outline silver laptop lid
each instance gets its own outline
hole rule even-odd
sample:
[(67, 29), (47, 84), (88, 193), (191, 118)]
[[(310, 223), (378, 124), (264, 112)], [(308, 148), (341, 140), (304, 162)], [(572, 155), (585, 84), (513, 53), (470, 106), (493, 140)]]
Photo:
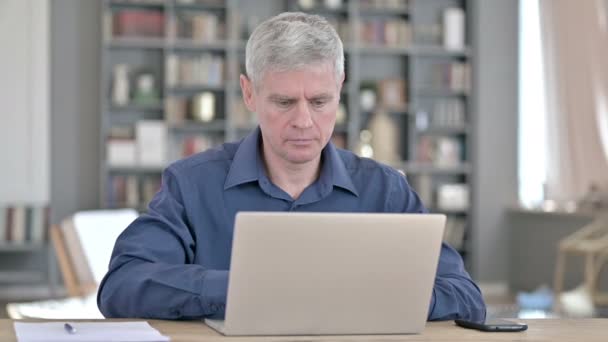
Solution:
[(439, 255), (445, 221), (445, 215), (401, 214), (295, 213), (243, 212), (236, 216), (224, 333), (228, 335), (295, 335), (417, 333), (423, 330), (426, 321)]

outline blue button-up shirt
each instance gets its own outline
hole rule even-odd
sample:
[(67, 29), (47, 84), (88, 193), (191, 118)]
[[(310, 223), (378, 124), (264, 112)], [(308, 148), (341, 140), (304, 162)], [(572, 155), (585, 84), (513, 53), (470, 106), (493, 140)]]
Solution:
[[(98, 294), (98, 306), (105, 317), (129, 317), (179, 319), (223, 316), (227, 294), (231, 250), (235, 215), (240, 211), (359, 212), (422, 213), (426, 211), (418, 196), (409, 186), (404, 176), (394, 169), (369, 159), (359, 157), (330, 143), (322, 150), (322, 164), (318, 179), (295, 200), (291, 196), (271, 182), (266, 173), (259, 151), (261, 135), (259, 128), (238, 143), (228, 143), (172, 164), (164, 170), (161, 189), (149, 204), (148, 213), (141, 215), (117, 239), (107, 274), (101, 283)], [(485, 318), (485, 306), (480, 291), (465, 270), (460, 255), (445, 243), (442, 248), (428, 316), (428, 320), (442, 320), (459, 318), (479, 320)]]

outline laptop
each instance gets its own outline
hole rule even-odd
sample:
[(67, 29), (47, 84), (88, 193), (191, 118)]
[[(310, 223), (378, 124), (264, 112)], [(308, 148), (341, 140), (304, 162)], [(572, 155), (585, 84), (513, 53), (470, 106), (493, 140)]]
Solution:
[(421, 333), (426, 322), (437, 268), (446, 216), (437, 214), (330, 213), (241, 212), (236, 215), (231, 260), (231, 267), (227, 298), (225, 320), (206, 319), (205, 324), (225, 335), (340, 335), (363, 334), (406, 334)]

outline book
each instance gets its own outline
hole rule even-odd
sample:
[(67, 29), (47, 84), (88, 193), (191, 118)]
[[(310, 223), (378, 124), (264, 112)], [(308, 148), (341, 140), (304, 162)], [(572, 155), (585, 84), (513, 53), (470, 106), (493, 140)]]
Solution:
[(453, 217), (447, 217), (446, 224), (444, 232), (443, 241), (452, 247), (460, 251), (462, 251), (464, 247), (464, 243), (466, 230), (466, 220), (461, 218)]
[(197, 135), (193, 136), (186, 137), (183, 141), (182, 146), (182, 157), (187, 157), (200, 152), (204, 151), (208, 149), (214, 145), (214, 140), (211, 136), (205, 135)]
[(126, 197), (120, 202), (125, 203), (126, 207), (131, 208), (137, 208), (140, 204), (140, 195), (139, 182), (138, 177), (134, 176), (135, 175), (131, 175), (126, 177), (124, 184), (125, 184), (125, 188), (124, 192)]
[(116, 167), (132, 167), (137, 165), (136, 152), (136, 141), (133, 139), (109, 139), (106, 144), (107, 156), (107, 161), (109, 166)]
[(461, 161), (461, 154), (462, 154), (460, 141), (454, 137), (437, 137), (435, 141), (436, 146), (435, 149), (434, 160), (434, 164), (445, 167), (452, 167), (460, 165)]
[(31, 233), (31, 243), (41, 243), (46, 240), (47, 222), (47, 218), (46, 218), (48, 211), (47, 207), (43, 206), (37, 206), (32, 208)]
[(137, 165), (147, 167), (161, 167), (166, 164), (167, 152), (167, 127), (164, 121), (156, 120), (140, 120), (135, 124), (136, 138), (136, 143)]
[(195, 42), (206, 43), (212, 43), (226, 38), (226, 27), (224, 19), (220, 16), (211, 12), (201, 11), (195, 13), (188, 12), (178, 13), (177, 19), (174, 23), (174, 27), (170, 27), (170, 32), (177, 35), (179, 38), (191, 40)]
[(0, 244), (5, 243), (40, 243), (46, 240), (46, 229), (48, 225), (48, 216), (49, 208), (41, 204), (31, 204), (25, 205), (21, 204), (0, 208)]
[(362, 20), (359, 33), (361, 41), (365, 44), (375, 46), (400, 47), (407, 47), (411, 44), (412, 38), (412, 32), (410, 23), (406, 20), (400, 19), (379, 19), (375, 18)]
[(165, 63), (166, 67), (165, 76), (167, 84), (172, 87), (187, 86), (202, 86), (219, 87), (223, 85), (225, 77), (225, 61), (223, 56), (209, 53), (203, 53), (195, 56), (187, 55), (181, 55), (173, 54), (168, 56)]
[(416, 147), (417, 149), (416, 159), (418, 162), (429, 163), (441, 167), (456, 167), (461, 165), (464, 153), (463, 148), (463, 142), (460, 138), (452, 136), (431, 136), (426, 135), (421, 136)]
[(4, 243), (6, 239), (7, 233), (7, 216), (8, 208), (2, 207), (0, 207), (0, 244)]
[(185, 121), (187, 116), (188, 106), (188, 102), (186, 98), (180, 97), (169, 97), (165, 103), (165, 111), (166, 115), (165, 118), (169, 126), (178, 126), (182, 125)]
[(470, 65), (466, 62), (452, 62), (450, 63), (433, 63), (430, 68), (429, 73), (431, 76), (430, 87), (437, 89), (442, 89), (466, 93), (470, 90), (471, 86)]
[(33, 216), (35, 207), (29, 206), (25, 208), (25, 225), (24, 223), (25, 231), (25, 236), (24, 240), (30, 242), (32, 241), (33, 218)]
[(161, 187), (161, 177), (155, 176), (144, 177), (143, 181), (141, 198), (142, 202), (141, 203), (146, 205), (150, 203), (154, 197)]
[(441, 99), (434, 102), (431, 117), (431, 123), (433, 127), (456, 128), (464, 128), (466, 124), (465, 104), (463, 100), (459, 98), (452, 99)]
[(437, 187), (437, 208), (441, 210), (452, 211), (464, 211), (468, 210), (469, 206), (469, 189), (468, 184), (461, 183), (457, 183), (453, 184), (442, 184)]
[(443, 28), (443, 44), (446, 49), (451, 50), (462, 50), (465, 46), (465, 14), (463, 8), (453, 7), (448, 7), (442, 12)]
[(114, 13), (112, 18), (113, 36), (118, 37), (163, 37), (164, 33), (164, 13), (156, 10), (134, 9), (124, 9)]

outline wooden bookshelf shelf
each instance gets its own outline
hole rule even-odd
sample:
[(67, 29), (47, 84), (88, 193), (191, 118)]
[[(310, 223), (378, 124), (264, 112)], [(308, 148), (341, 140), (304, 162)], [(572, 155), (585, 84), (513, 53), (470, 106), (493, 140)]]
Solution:
[(136, 165), (132, 166), (116, 166), (108, 165), (107, 169), (110, 173), (115, 174), (138, 174), (142, 175), (151, 174), (158, 174), (162, 172), (164, 168), (160, 166), (156, 167), (146, 166), (140, 166)]
[(363, 16), (410, 16), (410, 9), (405, 7), (401, 8), (364, 8), (366, 7), (360, 9), (360, 15)]
[(466, 126), (452, 127), (437, 127), (431, 126), (426, 129), (417, 131), (421, 134), (436, 135), (446, 135), (455, 134), (462, 135), (467, 134), (470, 132), (470, 128)]
[(223, 92), (227, 89), (222, 85), (179, 85), (166, 88), (168, 92), (173, 95), (186, 94), (192, 94), (202, 92), (204, 91)]
[(411, 173), (439, 174), (450, 175), (465, 175), (471, 172), (472, 169), (470, 164), (464, 163), (460, 165), (454, 166), (441, 166), (428, 163), (414, 162), (404, 162), (393, 165), (395, 167), (403, 170), (406, 174)]
[(310, 8), (305, 9), (299, 6), (294, 6), (292, 10), (316, 14), (324, 16), (346, 16), (349, 12), (347, 7), (344, 3), (341, 7), (337, 8), (330, 8), (322, 6), (317, 6)]
[(225, 11), (228, 9), (225, 3), (223, 4), (216, 4), (194, 3), (184, 3), (176, 2), (174, 5), (174, 9), (178, 11)]
[(0, 283), (4, 284), (11, 283), (25, 284), (30, 283), (40, 283), (44, 281), (46, 276), (43, 272), (33, 271), (0, 271)]
[(183, 123), (184, 124), (170, 126), (170, 129), (176, 132), (183, 133), (223, 133), (226, 129), (226, 125), (225, 120), (213, 120), (212, 122), (204, 123), (203, 122), (191, 121)]
[(161, 102), (157, 104), (149, 105), (132, 104), (121, 106), (114, 105), (112, 104), (108, 105), (109, 110), (115, 112), (142, 112), (153, 111), (155, 112), (164, 110), (163, 103)]
[(471, 53), (470, 48), (466, 48), (461, 50), (449, 50), (441, 46), (414, 46), (410, 47), (409, 52), (412, 55), (424, 57), (424, 56), (431, 57), (454, 57), (465, 58), (470, 57)]
[(155, 49), (162, 50), (165, 46), (165, 38), (137, 37), (115, 37), (106, 43), (108, 48), (115, 49)]
[(3, 252), (29, 252), (36, 251), (40, 250), (46, 246), (44, 244), (22, 243), (14, 243), (0, 242), (0, 251)]
[(113, 10), (132, 9), (141, 9), (160, 10), (165, 10), (165, 5), (163, 1), (109, 1), (108, 7)]
[(460, 90), (442, 89), (423, 88), (421, 89), (417, 89), (414, 91), (417, 96), (426, 97), (465, 97), (469, 96), (469, 92)]
[(391, 46), (375, 45), (371, 45), (367, 44), (359, 47), (358, 49), (361, 54), (370, 55), (401, 55), (406, 56), (411, 53), (411, 49), (408, 47)]
[(179, 51), (217, 51), (224, 52), (228, 47), (226, 41), (222, 41), (204, 42), (186, 39), (178, 39), (168, 45), (168, 48), (172, 50)]

